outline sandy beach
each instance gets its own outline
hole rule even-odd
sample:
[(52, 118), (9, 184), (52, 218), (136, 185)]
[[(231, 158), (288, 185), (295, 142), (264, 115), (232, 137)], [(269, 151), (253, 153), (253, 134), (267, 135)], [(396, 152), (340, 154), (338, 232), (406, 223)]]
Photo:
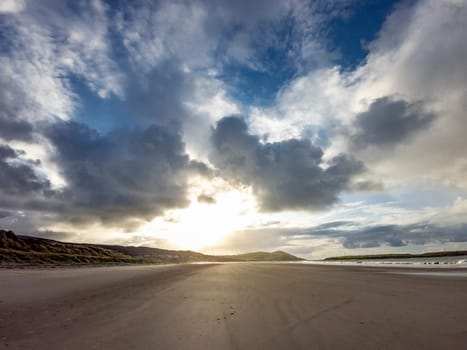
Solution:
[(425, 274), (421, 275), (397, 274), (395, 268), (320, 266), (289, 264), (230, 263), (224, 264), (113, 267), (37, 270), (0, 270), (0, 348), (5, 349), (318, 349), (464, 349), (467, 343), (467, 278), (459, 275), (448, 277)]

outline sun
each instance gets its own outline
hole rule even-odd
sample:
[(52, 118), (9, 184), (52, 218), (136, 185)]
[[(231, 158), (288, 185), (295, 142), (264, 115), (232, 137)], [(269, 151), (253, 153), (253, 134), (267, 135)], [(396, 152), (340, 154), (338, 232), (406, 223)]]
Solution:
[(199, 202), (195, 196), (193, 196), (191, 203), (187, 208), (167, 211), (163, 218), (156, 218), (143, 229), (147, 232), (152, 231), (159, 238), (164, 239), (177, 249), (182, 249), (197, 250), (220, 243), (227, 236), (232, 233), (245, 227), (251, 223), (251, 216), (256, 210), (256, 202), (250, 193), (234, 190), (216, 194), (214, 203)]

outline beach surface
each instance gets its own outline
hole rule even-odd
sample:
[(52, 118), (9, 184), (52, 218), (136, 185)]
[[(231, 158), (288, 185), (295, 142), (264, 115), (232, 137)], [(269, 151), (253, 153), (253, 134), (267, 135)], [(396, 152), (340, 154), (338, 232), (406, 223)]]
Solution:
[(426, 269), (424, 274), (408, 274), (408, 269), (383, 268), (262, 263), (228, 263), (161, 266), (140, 266), (31, 270), (7, 269), (0, 270), (0, 349), (276, 349), (465, 349), (467, 342), (467, 277), (457, 274), (430, 275)]

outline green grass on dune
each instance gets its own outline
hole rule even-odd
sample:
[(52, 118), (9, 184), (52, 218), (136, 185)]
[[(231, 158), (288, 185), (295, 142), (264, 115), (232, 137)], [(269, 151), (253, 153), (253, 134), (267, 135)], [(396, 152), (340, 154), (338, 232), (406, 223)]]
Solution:
[(208, 255), (191, 251), (166, 250), (158, 248), (108, 245), (83, 244), (62, 242), (34, 237), (22, 236), (17, 235), (10, 231), (0, 230), (0, 265), (4, 266), (23, 265), (70, 265), (123, 264), (149, 264), (172, 263), (203, 262), (266, 261), (296, 261), (301, 259), (287, 253), (279, 251), (270, 253), (266, 252), (258, 252), (235, 255), (222, 256)]

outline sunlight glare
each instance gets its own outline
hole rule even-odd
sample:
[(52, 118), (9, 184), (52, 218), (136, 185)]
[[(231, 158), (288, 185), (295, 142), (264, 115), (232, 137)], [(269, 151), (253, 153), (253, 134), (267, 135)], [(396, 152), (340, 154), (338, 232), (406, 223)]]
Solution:
[(216, 203), (208, 203), (200, 202), (193, 198), (189, 207), (181, 209), (167, 211), (164, 217), (153, 220), (145, 230), (150, 229), (157, 234), (157, 236), (168, 241), (177, 249), (187, 249), (194, 250), (213, 245), (222, 241), (227, 235), (249, 224), (251, 220), (251, 213), (256, 212), (256, 203), (250, 193), (235, 190), (226, 192), (218, 193), (215, 197)]

